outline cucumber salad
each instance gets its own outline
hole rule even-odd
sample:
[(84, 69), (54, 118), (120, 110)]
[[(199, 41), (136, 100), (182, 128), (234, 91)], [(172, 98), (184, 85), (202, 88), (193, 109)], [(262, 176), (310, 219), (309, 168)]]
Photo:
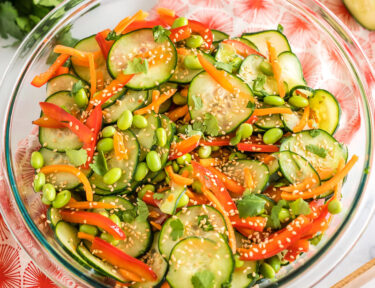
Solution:
[(33, 186), (48, 207), (47, 218), (61, 247), (77, 262), (118, 287), (185, 287), (200, 288), (227, 287), (240, 288), (251, 287), (264, 281), (275, 281), (282, 266), (289, 264), (318, 244), (330, 224), (332, 216), (342, 211), (341, 192), (343, 180), (358, 159), (354, 154), (349, 160), (346, 148), (333, 137), (340, 121), (340, 106), (334, 95), (325, 90), (309, 87), (305, 80), (300, 62), (292, 50), (281, 26), (276, 30), (261, 31), (233, 37), (193, 20), (178, 16), (174, 11), (159, 7), (156, 20), (147, 20), (148, 13), (141, 11), (122, 20), (113, 30), (108, 29), (82, 39), (73, 48), (57, 44), (54, 48), (56, 59), (47, 71), (35, 77), (31, 84), (37, 87), (46, 86), (46, 99), (40, 103), (41, 116), (33, 122), (39, 129), (40, 150), (32, 152), (31, 165), (36, 171)]

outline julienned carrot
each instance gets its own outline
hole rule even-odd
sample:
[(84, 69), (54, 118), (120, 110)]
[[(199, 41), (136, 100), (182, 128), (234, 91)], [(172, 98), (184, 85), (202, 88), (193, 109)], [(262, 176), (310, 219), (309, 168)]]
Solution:
[[(80, 58), (72, 56), (71, 59), (74, 65), (86, 67), (89, 67), (89, 59), (88, 57), (84, 58)], [(97, 63), (100, 58), (102, 54), (100, 50), (93, 52), (83, 52), (87, 54), (92, 53), (94, 56), (95, 64), (95, 68), (97, 68)]]
[(96, 91), (97, 78), (96, 73), (95, 65), (94, 54), (92, 53), (87, 53), (88, 60), (89, 60), (90, 78), (90, 91), (91, 95), (94, 95)]
[(172, 166), (167, 166), (166, 169), (166, 171), (172, 182), (173, 182), (179, 185), (186, 186), (190, 185), (193, 183), (193, 179), (187, 178), (180, 175), (174, 173)]
[(310, 107), (308, 106), (304, 108), (304, 111), (299, 123), (293, 128), (293, 132), (296, 133), (302, 131), (304, 129), (308, 122), (310, 113)]
[(160, 105), (170, 98), (176, 93), (177, 89), (170, 89), (159, 97), (158, 98), (158, 99), (147, 106), (143, 108), (139, 109), (135, 111), (134, 112), (135, 115), (142, 115), (148, 113), (152, 111), (155, 111), (155, 108), (159, 109)]
[(180, 95), (184, 97), (187, 97), (188, 95), (189, 86), (184, 87), (180, 92)]
[(293, 185), (286, 186), (282, 187), (280, 187), (280, 190), (291, 193), (295, 191), (304, 191), (309, 188), (313, 188), (311, 187), (316, 183), (317, 183), (316, 179), (312, 177), (309, 177), (305, 179), (300, 183)]
[(61, 75), (70, 73), (69, 72), (69, 68), (67, 67), (62, 66), (58, 68), (54, 76), (56, 76), (54, 77)]
[(77, 236), (79, 239), (83, 239), (87, 240), (91, 242), (94, 240), (95, 236), (82, 232), (78, 232), (77, 235)]
[(185, 56), (189, 54), (189, 50), (185, 48), (176, 48), (177, 54)]
[(251, 172), (249, 168), (247, 167), (244, 168), (244, 173), (245, 187), (249, 189), (253, 189), (254, 187), (254, 180)]
[(87, 53), (71, 47), (60, 45), (56, 45), (54, 48), (54, 53), (63, 54), (65, 54), (76, 57), (80, 59), (86, 59), (87, 61)]
[(96, 208), (101, 209), (113, 209), (117, 208), (117, 206), (113, 204), (101, 202), (80, 201), (74, 201), (76, 202), (70, 202), (63, 208), (77, 209), (81, 210), (86, 209), (92, 209)]
[(47, 83), (51, 78), (53, 78), (59, 68), (64, 65), (67, 60), (69, 59), (70, 55), (66, 54), (59, 55), (55, 62), (51, 65), (47, 71), (36, 76), (34, 78), (31, 83), (32, 85), (36, 87), (40, 87)]
[(222, 181), (226, 189), (227, 189), (231, 192), (238, 195), (242, 195), (244, 191), (245, 190), (243, 186), (242, 186), (237, 182), (229, 177), (225, 174), (217, 169), (213, 167), (207, 167), (208, 171), (209, 170), (215, 175)]
[(175, 17), (175, 15), (176, 15), (174, 10), (162, 7), (158, 7), (160, 8), (157, 8), (157, 13), (160, 15), (170, 16), (171, 17)]
[[(329, 202), (335, 199), (338, 200), (342, 199), (341, 198), (341, 191), (343, 183), (343, 180), (339, 181), (334, 189), (334, 193), (333, 197), (329, 200)], [(342, 170), (345, 164), (343, 159), (342, 158), (339, 164), (338, 169), (339, 171)]]
[(199, 161), (202, 166), (208, 168), (206, 167), (218, 166), (220, 164), (220, 160), (217, 158), (209, 158), (205, 159), (200, 159)]
[(187, 114), (189, 110), (188, 109), (188, 105), (186, 105), (178, 107), (171, 111), (166, 114), (170, 119), (170, 120), (174, 122), (183, 117)]
[(277, 56), (278, 56), (276, 50), (271, 44), (268, 40), (267, 42), (267, 45), (269, 53), (269, 59), (273, 69), (275, 79), (276, 79), (279, 92), (279, 96), (282, 98), (285, 97), (286, 93), (283, 79), (281, 73), (282, 73), (280, 64), (279, 64)]
[(280, 107), (275, 107), (271, 108), (267, 108), (259, 109), (255, 109), (253, 113), (254, 116), (265, 116), (275, 114), (292, 114), (293, 112), (290, 108)]
[(358, 156), (357, 155), (353, 155), (349, 162), (344, 166), (342, 170), (338, 171), (336, 175), (335, 175), (329, 180), (323, 183), (323, 184), (316, 188), (311, 190), (312, 191), (307, 191), (300, 193), (295, 193), (283, 192), (281, 195), (282, 198), (286, 200), (296, 200), (300, 198), (305, 199), (309, 199), (320, 195), (330, 190), (335, 188), (338, 183), (346, 176), (354, 165), (358, 160)]
[(204, 195), (200, 194), (194, 193), (188, 189), (186, 190), (186, 194), (189, 198), (192, 203), (192, 205), (198, 205), (207, 204), (208, 202), (207, 198)]
[(122, 134), (116, 131), (113, 137), (113, 143), (115, 155), (117, 160), (129, 159), (128, 158), (128, 152), (125, 146), (124, 139)]
[(84, 189), (86, 193), (86, 197), (87, 201), (93, 201), (93, 191), (92, 189), (89, 181), (82, 171), (78, 169), (75, 167), (68, 165), (51, 165), (49, 166), (45, 166), (40, 169), (40, 172), (46, 174), (61, 172), (65, 172), (70, 173), (74, 175), (80, 180), (84, 187)]
[(119, 268), (118, 271), (124, 278), (132, 282), (143, 282), (141, 277), (136, 274), (129, 271), (123, 268)]
[(200, 141), (201, 137), (200, 135), (194, 135), (182, 141), (176, 143), (172, 143), (170, 151), (169, 160), (174, 160), (181, 156), (185, 155), (185, 154), (189, 153), (199, 146)]
[(184, 123), (187, 123), (191, 121), (191, 117), (189, 112), (187, 112), (184, 117), (183, 120)]
[[(97, 84), (97, 90), (102, 90), (104, 87), (104, 76), (102, 71), (101, 70), (97, 70), (96, 72), (97, 82), (96, 80)], [(94, 95), (93, 93), (92, 95)]]
[(161, 287), (162, 288), (170, 288), (170, 286), (168, 282), (164, 282)]
[(115, 26), (114, 33), (115, 31), (117, 35), (121, 34), (129, 25), (135, 21), (143, 20), (147, 18), (148, 14), (148, 13), (141, 10), (140, 10), (132, 16), (131, 17), (127, 17), (120, 21), (116, 27)]

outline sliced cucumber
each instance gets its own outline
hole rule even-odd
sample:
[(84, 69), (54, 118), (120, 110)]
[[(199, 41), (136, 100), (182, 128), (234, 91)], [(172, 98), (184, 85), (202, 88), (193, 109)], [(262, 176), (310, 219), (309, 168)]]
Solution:
[(320, 89), (315, 91), (313, 95), (309, 100), (310, 107), (314, 113), (314, 115), (318, 121), (318, 127), (323, 130), (333, 135), (339, 124), (340, 117), (341, 111), (340, 106), (336, 98), (332, 94), (325, 90)]
[[(216, 118), (219, 129), (219, 134), (221, 135), (229, 133), (235, 130), (238, 126), (249, 118), (253, 111), (253, 105), (249, 105), (249, 103), (252, 98), (252, 92), (248, 85), (239, 78), (228, 74), (228, 79), (234, 87), (241, 91), (243, 96), (235, 95), (230, 93), (224, 89), (206, 72), (202, 72), (194, 78), (190, 85), (188, 95), (188, 104), (190, 113), (192, 120), (198, 121), (204, 119), (207, 113), (211, 113)], [(196, 106), (197, 103), (201, 103), (201, 105)]]
[(159, 209), (164, 213), (166, 214), (173, 215), (176, 211), (178, 203), (182, 196), (185, 194), (186, 190), (186, 186), (181, 186), (174, 183), (172, 183), (171, 189), (165, 192), (163, 198), (158, 205)]
[(212, 29), (211, 30), (213, 37), (213, 42), (221, 41), (222, 40), (229, 39), (229, 35), (226, 33), (218, 30)]
[(375, 10), (375, 4), (373, 1), (363, 0), (343, 0), (344, 3), (347, 8), (351, 14), (356, 20), (359, 24), (360, 24), (365, 28), (369, 30), (375, 30), (375, 20), (374, 16)]
[[(152, 29), (142, 29), (130, 32), (124, 35), (114, 43), (109, 53), (107, 62), (108, 70), (114, 78), (127, 67), (128, 63), (137, 55), (144, 53), (145, 48), (150, 50), (160, 48), (161, 49), (165, 49), (163, 54), (164, 58), (161, 62), (159, 59), (161, 55), (158, 54), (157, 57), (150, 61), (147, 73), (140, 73), (135, 76), (127, 83), (126, 87), (136, 90), (141, 90), (154, 88), (167, 81), (172, 75), (177, 63), (177, 53), (172, 41), (168, 38), (164, 43), (156, 43), (153, 34)], [(151, 63), (156, 60), (155, 64)]]
[(284, 126), (283, 122), (281, 119), (281, 115), (279, 114), (271, 114), (273, 115), (262, 116), (258, 116), (258, 120), (254, 123), (254, 125), (261, 129), (266, 130), (273, 128), (283, 128)]
[(138, 142), (135, 134), (128, 130), (122, 133), (125, 140), (125, 147), (128, 152), (128, 159), (118, 160), (115, 156), (113, 151), (109, 156), (107, 163), (109, 169), (117, 167), (122, 169), (123, 173), (120, 179), (113, 185), (108, 185), (103, 182), (103, 177), (95, 173), (90, 177), (90, 182), (92, 186), (104, 190), (109, 191), (114, 194), (115, 193), (124, 192), (124, 193), (133, 191), (131, 186), (133, 177), (138, 163), (140, 150)]
[[(174, 216), (168, 219), (164, 224), (161, 231), (159, 242), (159, 248), (162, 255), (168, 259), (173, 248), (180, 240), (190, 236), (198, 236), (207, 238), (214, 237), (215, 240), (217, 232), (224, 234), (226, 231), (226, 225), (222, 214), (217, 210), (210, 206), (199, 205), (195, 206), (191, 206), (186, 209), (183, 209)], [(183, 235), (178, 239), (174, 240), (171, 234), (173, 222), (176, 219), (180, 220), (184, 228)]]
[(215, 60), (219, 62), (226, 63), (233, 61), (233, 60), (237, 55), (235, 48), (231, 45), (230, 45), (223, 42), (219, 43), (218, 49), (215, 55)]
[(176, 133), (176, 126), (174, 122), (170, 120), (167, 116), (163, 115), (160, 115), (161, 124), (162, 125), (160, 126), (166, 130), (167, 138), (167, 142), (165, 146), (163, 147), (157, 146), (156, 151), (159, 155), (161, 160), (162, 167), (165, 167), (166, 163), (167, 163), (171, 144), (173, 140), (173, 138)]
[[(124, 95), (126, 91), (126, 89), (122, 88), (124, 89), (122, 89), (118, 92), (115, 94), (102, 105), (102, 109), (104, 109), (108, 107), (109, 107), (115, 103), (116, 103), (116, 101)], [(99, 93), (98, 91), (97, 93)]]
[(303, 94), (304, 95), (309, 98), (310, 97), (312, 97), (314, 92), (314, 89), (310, 88), (311, 87), (300, 85), (302, 86), (296, 86), (291, 89), (290, 89), (289, 93), (289, 97)]
[[(47, 182), (52, 183), (57, 189), (62, 190), (66, 189), (70, 190), (75, 188), (81, 184), (81, 181), (74, 175), (70, 173), (62, 172), (58, 172), (56, 173), (52, 173), (47, 175)], [(42, 154), (44, 161), (45, 166), (52, 165), (70, 165), (75, 166), (70, 163), (68, 156), (64, 153), (58, 152), (54, 152), (46, 148), (42, 148), (39, 152)], [(82, 169), (83, 175), (87, 176), (91, 173), (91, 169)]]
[(148, 100), (148, 95), (147, 91), (139, 91), (129, 90), (125, 92), (127, 93), (121, 92), (123, 94), (116, 100), (114, 104), (103, 110), (103, 119), (106, 124), (115, 123), (120, 117), (125, 110), (134, 111), (143, 107)]
[(277, 157), (276, 158), (277, 153), (273, 154), (274, 157), (275, 155), (275, 159), (270, 161), (270, 162), (266, 164), (269, 170), (270, 175), (271, 175), (277, 172), (277, 170), (278, 172), (280, 167), (279, 165)]
[(300, 123), (303, 113), (304, 113), (303, 109), (300, 109), (298, 110), (292, 112), (294, 113), (290, 114), (281, 114), (280, 116), (282, 121), (285, 128), (291, 132), (293, 132), (293, 129)]
[[(332, 177), (337, 171), (339, 164), (342, 160), (346, 161), (347, 155), (346, 151), (339, 142), (336, 141), (330, 134), (323, 130), (317, 129), (315, 130), (309, 130), (300, 132), (289, 137), (284, 140), (280, 147), (280, 151), (291, 151), (297, 153), (311, 163), (313, 167), (318, 173), (321, 180), (326, 180)], [(322, 148), (324, 153), (326, 153), (325, 158), (320, 156), (307, 150), (306, 146), (313, 148)]]
[(46, 92), (47, 96), (49, 96), (57, 92), (62, 91), (71, 91), (72, 87), (76, 83), (80, 80), (79, 78), (71, 74), (63, 74), (58, 76), (57, 76), (48, 81), (47, 86)]
[(242, 37), (237, 37), (232, 39), (237, 40), (247, 45), (257, 51), (259, 51), (258, 47), (252, 42), (249, 40)]
[(251, 172), (254, 183), (254, 188), (250, 189), (250, 193), (261, 193), (265, 188), (268, 182), (270, 173), (268, 167), (260, 161), (254, 160), (248, 160), (245, 159), (241, 160), (231, 161), (222, 167), (223, 173), (227, 174), (227, 175), (235, 180), (243, 186), (245, 186), (244, 172), (244, 168), (249, 168)]
[(209, 273), (213, 279), (212, 284), (208, 287), (215, 288), (220, 288), (224, 285), (230, 282), (232, 273), (234, 268), (234, 260), (229, 246), (224, 238), (220, 234), (216, 234), (218, 238), (214, 240), (196, 237), (190, 237), (181, 241), (173, 248), (171, 256), (170, 265), (166, 278), (169, 284), (173, 288), (181, 287), (188, 288), (198, 287), (193, 284), (196, 273), (202, 272)]
[(258, 48), (260, 53), (264, 55), (268, 55), (267, 41), (269, 41), (274, 48), (275, 48), (278, 55), (283, 52), (286, 51), (291, 51), (291, 48), (287, 39), (285, 35), (280, 32), (276, 30), (265, 30), (267, 31), (263, 31), (252, 33), (246, 33), (241, 36), (241, 37), (246, 39), (254, 43)]
[(54, 228), (60, 220), (62, 220), (61, 216), (59, 212), (59, 209), (55, 208), (51, 206), (50, 206), (47, 211), (47, 217), (49, 221), (51, 226)]
[(278, 59), (281, 69), (281, 76), (284, 82), (286, 82), (289, 90), (297, 86), (301, 86), (306, 85), (306, 82), (304, 78), (303, 73), (302, 67), (300, 62), (296, 55), (293, 52), (287, 51), (280, 54), (279, 53)]

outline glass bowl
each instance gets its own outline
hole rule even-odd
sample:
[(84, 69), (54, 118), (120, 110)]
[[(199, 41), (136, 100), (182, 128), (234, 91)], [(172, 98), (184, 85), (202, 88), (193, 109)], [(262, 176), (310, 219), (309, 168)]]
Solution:
[(40, 110), (38, 103), (45, 98), (45, 91), (30, 85), (32, 78), (47, 68), (47, 62), (53, 46), (57, 43), (72, 45), (75, 39), (82, 38), (114, 26), (121, 19), (141, 9), (151, 12), (149, 17), (154, 17), (156, 5), (174, 9), (179, 14), (202, 21), (211, 27), (235, 35), (256, 30), (275, 29), (279, 24), (283, 25), (293, 50), (301, 60), (306, 79), (310, 86), (327, 89), (336, 95), (342, 107), (342, 116), (336, 137), (348, 145), (349, 154), (358, 154), (359, 160), (349, 175), (343, 189), (343, 212), (336, 216), (319, 245), (290, 265), (283, 267), (276, 280), (280, 287), (304, 287), (313, 285), (333, 269), (360, 237), (373, 213), (375, 196), (367, 186), (371, 186), (368, 169), (373, 161), (373, 134), (374, 108), (372, 99), (375, 95), (374, 74), (363, 52), (345, 26), (318, 1), (306, 0), (240, 0), (236, 1), (224, 0), (151, 0), (126, 1), (116, 0), (73, 0), (68, 1), (52, 12), (35, 28), (18, 49), (3, 79), (0, 92), (9, 99), (8, 106), (2, 106), (3, 128), (1, 132), (2, 167), (0, 204), (2, 213), (15, 238), (40, 268), (59, 285), (65, 287), (113, 287), (113, 283), (76, 263), (57, 243), (44, 215), (45, 209), (38, 194), (32, 190), (33, 169), (29, 165), (30, 153), (38, 147), (37, 128), (30, 123), (39, 116)]

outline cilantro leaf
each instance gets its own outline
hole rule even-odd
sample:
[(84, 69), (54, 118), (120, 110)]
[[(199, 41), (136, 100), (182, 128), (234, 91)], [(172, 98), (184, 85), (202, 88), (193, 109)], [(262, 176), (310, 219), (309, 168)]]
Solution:
[(48, 7), (55, 7), (59, 5), (62, 1), (63, 0), (33, 0), (33, 2), (36, 6), (37, 5)]
[(232, 73), (233, 71), (233, 65), (229, 63), (217, 62), (216, 63), (215, 61), (214, 66), (217, 68), (225, 71), (229, 73)]
[(136, 219), (137, 215), (137, 208), (135, 207), (132, 209), (128, 209), (124, 211), (123, 210), (122, 216), (122, 220), (127, 223), (131, 223), (132, 222)]
[(313, 130), (309, 130), (309, 135), (314, 138), (320, 135), (320, 131), (315, 129)]
[(116, 35), (118, 34), (114, 31), (110, 31), (112, 32), (109, 32), (105, 40), (110, 41), (114, 41), (118, 40), (121, 36), (122, 35)]
[(77, 82), (73, 84), (71, 92), (71, 95), (75, 95), (79, 91), (84, 88), (84, 84), (82, 80), (81, 80), (77, 81)]
[(164, 198), (165, 194), (163, 193), (154, 193), (153, 195), (153, 199), (158, 200), (162, 200)]
[(178, 240), (182, 235), (183, 237), (184, 230), (184, 226), (180, 219), (176, 218), (171, 221), (170, 225), (172, 229), (170, 233), (170, 235), (174, 241)]
[(260, 91), (264, 90), (264, 86), (266, 79), (265, 75), (263, 75), (259, 74), (257, 78), (253, 81), (253, 90), (256, 91), (260, 92)]
[(208, 215), (201, 215), (199, 216), (198, 217), (198, 226), (205, 231), (210, 231), (214, 230), (214, 228), (209, 219)]
[(278, 24), (277, 29), (280, 33), (283, 33), (284, 29), (284, 27), (280, 24)]
[(237, 206), (239, 213), (240, 218), (243, 218), (256, 216), (262, 214), (264, 211), (264, 207), (266, 203), (266, 200), (254, 194), (249, 194), (251, 195), (245, 195), (241, 200), (237, 201)]
[(306, 144), (306, 150), (317, 155), (318, 156), (322, 158), (325, 158), (327, 156), (327, 152), (325, 148), (317, 146), (317, 145), (312, 144), (308, 144), (307, 146)]
[(185, 130), (185, 134), (190, 137), (196, 135), (204, 136), (202, 135), (204, 134), (200, 131), (196, 130), (193, 129), (191, 125), (188, 125), (186, 129)]
[(206, 126), (206, 133), (212, 136), (217, 136), (219, 133), (219, 128), (217, 120), (215, 116), (210, 113), (206, 113), (204, 122)]
[(196, 95), (192, 95), (192, 99), (194, 103), (194, 110), (199, 110), (201, 109), (203, 105), (201, 97), (200, 97)]
[(293, 215), (295, 216), (302, 215), (307, 215), (311, 213), (311, 211), (308, 202), (304, 201), (304, 200), (300, 198), (296, 200), (290, 203), (289, 202), (289, 206)]
[(254, 108), (254, 104), (255, 105), (252, 101), (248, 101), (248, 103), (246, 107), (246, 108), (250, 108), (250, 109)]
[(286, 200), (281, 200), (276, 204), (278, 205), (274, 205), (271, 210), (271, 214), (269, 220), (271, 224), (272, 228), (278, 229), (281, 228), (281, 224), (279, 218), (279, 214), (282, 208), (289, 206)]
[(133, 60), (129, 61), (129, 62), (125, 70), (124, 69), (124, 74), (132, 74), (143, 73), (147, 73), (148, 71), (148, 63), (147, 59), (135, 58)]
[(149, 215), (149, 211), (148, 207), (145, 202), (138, 198), (137, 199), (137, 211), (138, 215), (136, 219), (141, 222), (145, 222), (147, 219)]
[(154, 39), (156, 43), (162, 43), (168, 40), (169, 36), (171, 33), (172, 32), (164, 28), (160, 25), (158, 25), (152, 28), (153, 34)]
[(77, 167), (82, 165), (86, 163), (88, 155), (87, 156), (87, 152), (85, 149), (82, 149), (78, 150), (67, 150), (66, 153), (67, 157), (68, 155), (69, 161), (70, 163)]
[(17, 17), (19, 16), (18, 12), (12, 4), (13, 3), (7, 2), (3, 2), (5, 3), (0, 3), (0, 36), (5, 39), (8, 39), (8, 35), (16, 39), (21, 40), (25, 35), (17, 24)]
[(191, 282), (194, 288), (210, 288), (214, 287), (214, 281), (215, 277), (213, 273), (212, 272), (207, 270), (203, 270), (203, 271), (196, 272), (192, 277), (191, 280)]
[(108, 168), (106, 160), (102, 151), (98, 151), (100, 152), (98, 154), (94, 156), (93, 163), (92, 163), (89, 165), (93, 170), (95, 173), (101, 176), (105, 176), (104, 175), (108, 170)]

